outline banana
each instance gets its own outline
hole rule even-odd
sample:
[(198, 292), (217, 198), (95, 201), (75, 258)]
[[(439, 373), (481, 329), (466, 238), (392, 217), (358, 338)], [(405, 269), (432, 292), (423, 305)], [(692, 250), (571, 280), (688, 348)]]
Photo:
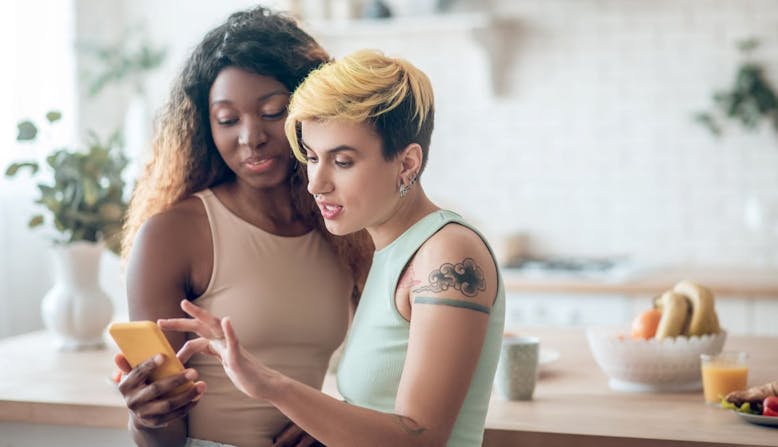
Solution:
[(688, 300), (682, 295), (671, 291), (667, 291), (661, 295), (657, 303), (658, 307), (661, 309), (662, 315), (656, 331), (655, 338), (660, 339), (682, 335), (686, 323), (689, 306)]
[(692, 310), (691, 318), (688, 329), (685, 334), (691, 336), (699, 336), (707, 334), (714, 334), (720, 331), (717, 314), (716, 314), (713, 294), (706, 288), (687, 280), (683, 280), (676, 284), (673, 288), (672, 292), (679, 294), (685, 297), (690, 301)]

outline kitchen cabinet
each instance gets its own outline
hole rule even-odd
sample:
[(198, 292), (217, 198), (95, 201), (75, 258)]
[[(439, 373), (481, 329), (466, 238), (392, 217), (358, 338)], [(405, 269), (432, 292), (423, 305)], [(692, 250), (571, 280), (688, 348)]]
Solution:
[(774, 300), (766, 299), (753, 299), (753, 316), (751, 320), (753, 333), (768, 335), (778, 335), (778, 299)]
[(96, 447), (134, 447), (135, 443), (131, 439), (127, 428), (101, 428), (10, 422), (0, 422), (0, 432), (2, 436), (2, 447), (40, 447), (63, 446)]
[(606, 278), (598, 279), (555, 276), (551, 277), (528, 276), (510, 269), (502, 269), (507, 296), (506, 317), (506, 328), (510, 330), (529, 325), (541, 325), (554, 327), (600, 325), (621, 325), (628, 327), (635, 315), (651, 307), (652, 298), (671, 288), (680, 279), (693, 280), (711, 289), (716, 297), (716, 306), (721, 325), (731, 334), (754, 335), (778, 335), (778, 271), (769, 269), (669, 267), (639, 272), (620, 278)]
[(590, 294), (570, 295), (556, 293), (552, 294), (540, 293), (536, 294), (522, 293), (509, 293), (506, 297), (506, 328), (525, 326), (549, 326), (553, 327), (597, 325), (617, 325), (629, 320), (632, 313), (632, 305), (629, 297)]

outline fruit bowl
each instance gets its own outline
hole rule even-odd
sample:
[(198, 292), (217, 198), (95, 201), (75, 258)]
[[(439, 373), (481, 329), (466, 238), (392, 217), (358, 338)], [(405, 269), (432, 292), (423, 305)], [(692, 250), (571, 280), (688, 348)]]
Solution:
[(722, 351), (727, 333), (723, 330), (716, 334), (689, 337), (683, 336), (661, 339), (630, 339), (628, 327), (589, 327), (586, 332), (589, 346), (597, 364), (609, 379), (610, 388), (621, 391), (642, 392), (669, 392), (702, 390), (700, 354), (716, 354)]

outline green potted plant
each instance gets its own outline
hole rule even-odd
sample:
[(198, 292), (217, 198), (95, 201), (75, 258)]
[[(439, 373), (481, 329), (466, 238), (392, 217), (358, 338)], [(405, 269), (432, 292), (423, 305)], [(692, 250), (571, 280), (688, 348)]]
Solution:
[[(6, 177), (14, 177), (27, 170), (38, 179), (37, 187), (39, 194), (35, 202), (42, 208), (42, 212), (33, 216), (28, 223), (29, 227), (51, 226), (55, 231), (53, 250), (54, 285), (45, 296), (42, 305), (42, 315), (46, 327), (55, 334), (59, 347), (63, 349), (87, 349), (103, 346), (102, 333), (112, 317), (113, 307), (109, 298), (99, 285), (99, 263), (105, 247), (117, 254), (120, 248), (121, 230), (127, 206), (124, 196), (125, 183), (121, 175), (128, 162), (122, 150), (120, 134), (116, 133), (104, 143), (93, 134), (85, 151), (55, 146), (47, 155), (44, 164), (34, 160), (14, 162), (5, 171)], [(33, 121), (27, 120), (18, 123), (17, 141), (24, 143), (39, 143), (40, 129)], [(61, 113), (53, 111), (45, 115), (49, 128), (61, 119)]]
[(778, 133), (778, 97), (772, 87), (765, 74), (765, 66), (754, 59), (752, 55), (759, 45), (759, 41), (751, 37), (738, 43), (738, 48), (743, 56), (743, 61), (738, 68), (734, 81), (729, 89), (716, 91), (712, 96), (714, 107), (712, 112), (705, 111), (696, 113), (694, 117), (695, 121), (707, 128), (715, 137), (723, 134), (723, 123), (727, 120), (732, 120), (741, 124), (743, 128), (749, 131), (756, 131), (763, 121), (767, 121)]
[[(121, 227), (127, 205), (124, 195), (125, 182), (122, 178), (122, 173), (128, 162), (121, 148), (121, 134), (115, 133), (104, 143), (93, 133), (86, 152), (62, 148), (54, 149), (46, 158), (46, 164), (53, 172), (53, 178), (38, 183), (39, 197), (35, 202), (48, 211), (52, 225), (61, 236), (55, 242), (70, 243), (78, 241), (102, 242), (114, 253), (119, 253)], [(25, 120), (18, 124), (17, 141), (33, 143), (38, 140), (39, 129), (33, 121)], [(37, 160), (13, 162), (6, 168), (6, 177), (14, 177), (28, 168), (34, 176), (39, 173), (41, 167)], [(32, 216), (28, 224), (32, 228), (43, 225), (47, 219), (43, 213)], [(49, 125), (57, 122), (61, 117), (58, 111), (46, 114)]]

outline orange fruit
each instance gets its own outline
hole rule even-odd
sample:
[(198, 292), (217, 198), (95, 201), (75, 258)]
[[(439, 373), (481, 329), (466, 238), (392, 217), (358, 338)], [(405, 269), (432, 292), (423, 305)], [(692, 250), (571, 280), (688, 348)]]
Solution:
[(633, 339), (650, 339), (654, 337), (662, 314), (658, 309), (650, 309), (638, 315), (633, 321), (631, 334)]

